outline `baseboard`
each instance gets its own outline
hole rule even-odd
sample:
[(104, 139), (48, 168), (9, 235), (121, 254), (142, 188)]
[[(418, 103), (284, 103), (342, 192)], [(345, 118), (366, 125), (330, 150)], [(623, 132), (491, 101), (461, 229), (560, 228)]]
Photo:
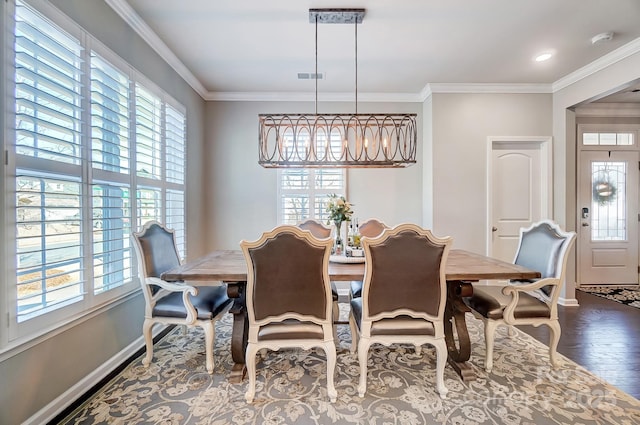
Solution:
[[(78, 382), (73, 386), (22, 423), (22, 425), (38, 425), (47, 424), (63, 412), (86, 393), (88, 388), (92, 388), (98, 384), (120, 366), (134, 356), (139, 351), (144, 349), (144, 338), (142, 335), (126, 347), (91, 373)], [(156, 326), (157, 331), (153, 332), (154, 339), (165, 330), (167, 326)]]
[(575, 307), (579, 306), (578, 300), (575, 298), (566, 298), (560, 297), (558, 300), (558, 304), (567, 307)]

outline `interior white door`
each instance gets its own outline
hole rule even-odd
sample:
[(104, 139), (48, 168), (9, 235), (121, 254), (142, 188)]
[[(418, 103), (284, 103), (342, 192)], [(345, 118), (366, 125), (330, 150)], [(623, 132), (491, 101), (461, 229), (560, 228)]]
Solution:
[(542, 168), (541, 159), (541, 149), (539, 143), (530, 143), (516, 142), (494, 144), (492, 151), (491, 178), (492, 213), (491, 256), (509, 262), (514, 260), (519, 238), (519, 229), (543, 218), (543, 207), (541, 187)]
[(601, 284), (638, 284), (638, 197), (639, 171), (638, 152), (626, 151), (584, 151), (580, 153), (578, 204), (579, 223), (578, 236), (578, 281), (580, 285)]

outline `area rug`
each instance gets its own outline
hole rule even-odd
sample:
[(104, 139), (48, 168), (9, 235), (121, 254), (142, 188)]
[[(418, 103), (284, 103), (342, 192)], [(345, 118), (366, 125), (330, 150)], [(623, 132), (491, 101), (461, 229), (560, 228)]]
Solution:
[(627, 305), (638, 308), (640, 308), (640, 289), (637, 287), (604, 286), (595, 286), (593, 287), (583, 287), (577, 288), (578, 290), (621, 303)]
[(357, 395), (359, 370), (357, 357), (348, 351), (350, 337), (348, 325), (340, 325), (338, 330), (340, 342), (335, 382), (338, 393), (338, 401), (330, 404), (326, 391), (326, 362), (323, 350), (286, 350), (268, 353), (263, 360), (259, 355), (256, 399), (248, 405), (243, 397), (248, 383), (232, 384), (227, 381), (232, 365), (230, 350), (231, 318), (229, 314), (216, 326), (215, 371), (211, 376), (205, 370), (203, 333), (194, 327), (185, 336), (181, 329), (175, 329), (156, 344), (153, 362), (149, 368), (143, 367), (139, 358), (61, 423), (68, 424), (184, 424), (210, 425), (233, 424), (449, 424), (464, 425), (487, 424), (531, 425), (556, 424), (640, 424), (640, 401), (613, 387), (570, 360), (558, 354), (561, 368), (554, 370), (548, 366), (547, 347), (519, 330), (514, 337), (508, 337), (505, 329), (499, 328), (496, 334), (494, 369), (490, 375), (483, 371), (484, 349), (482, 323), (467, 316), (473, 347), (471, 363), (477, 375), (477, 380), (465, 383), (448, 365), (445, 370), (445, 382), (449, 392), (443, 401), (435, 390), (435, 351), (427, 345), (418, 356), (412, 346), (373, 346), (368, 357), (368, 385), (364, 399)]

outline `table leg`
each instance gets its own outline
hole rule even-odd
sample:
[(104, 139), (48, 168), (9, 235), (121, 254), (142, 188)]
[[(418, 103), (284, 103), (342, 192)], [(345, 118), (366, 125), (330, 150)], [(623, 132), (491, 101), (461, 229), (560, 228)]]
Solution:
[(246, 373), (245, 360), (245, 353), (247, 345), (248, 329), (248, 321), (245, 300), (245, 294), (246, 282), (227, 282), (227, 292), (229, 297), (233, 299), (233, 305), (230, 310), (233, 315), (233, 322), (231, 346), (231, 352), (234, 363), (229, 380), (231, 383), (241, 383)]
[[(471, 296), (473, 292), (473, 288), (470, 282), (458, 281), (447, 281), (447, 302), (445, 310), (445, 336), (448, 352), (448, 362), (460, 376), (463, 381), (471, 381), (476, 379), (475, 375), (470, 366), (466, 363), (470, 357), (471, 348), (469, 335), (465, 319), (465, 313), (471, 310), (463, 302), (462, 297)], [(453, 328), (454, 322), (458, 342), (457, 345), (454, 335)]]

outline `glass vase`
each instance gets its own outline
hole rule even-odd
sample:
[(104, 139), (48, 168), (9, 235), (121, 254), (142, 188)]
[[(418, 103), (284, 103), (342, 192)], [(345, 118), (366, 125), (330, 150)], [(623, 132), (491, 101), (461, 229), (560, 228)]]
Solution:
[(342, 237), (342, 232), (341, 230), (343, 221), (335, 221), (334, 223), (335, 227), (335, 231), (333, 251), (334, 255), (344, 255), (344, 243)]

